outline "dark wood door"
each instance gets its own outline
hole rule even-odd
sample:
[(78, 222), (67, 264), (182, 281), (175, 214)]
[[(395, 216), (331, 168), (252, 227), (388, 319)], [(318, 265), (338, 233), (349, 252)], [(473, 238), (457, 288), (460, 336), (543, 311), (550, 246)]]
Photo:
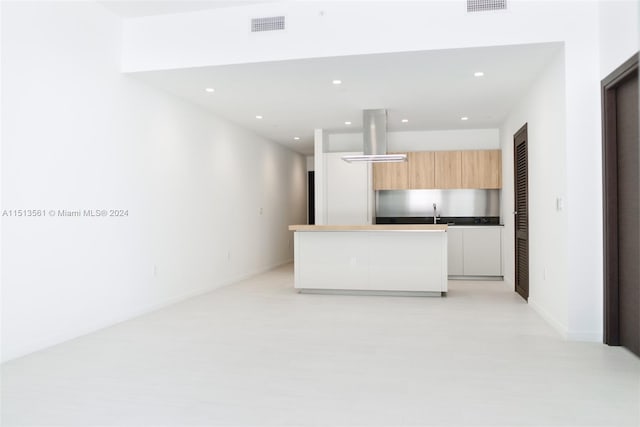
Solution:
[(639, 166), (640, 160), (638, 114), (638, 60), (637, 55), (603, 81), (604, 212), (605, 292), (605, 342), (612, 345), (623, 345), (640, 357), (640, 204)]
[(514, 136), (514, 194), (515, 236), (515, 291), (527, 301), (529, 294), (529, 256), (528, 233), (528, 165), (527, 130), (526, 123)]

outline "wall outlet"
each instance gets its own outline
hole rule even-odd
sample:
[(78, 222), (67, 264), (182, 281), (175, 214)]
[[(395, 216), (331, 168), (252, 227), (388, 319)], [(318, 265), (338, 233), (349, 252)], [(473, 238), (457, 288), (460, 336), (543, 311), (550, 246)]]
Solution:
[(152, 269), (152, 275), (153, 277), (157, 277), (158, 273), (158, 268), (156, 264), (153, 264)]

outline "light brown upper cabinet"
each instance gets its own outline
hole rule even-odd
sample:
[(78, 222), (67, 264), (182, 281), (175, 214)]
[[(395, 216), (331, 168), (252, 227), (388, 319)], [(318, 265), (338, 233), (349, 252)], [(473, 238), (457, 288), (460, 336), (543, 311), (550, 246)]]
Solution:
[(435, 183), (434, 188), (441, 189), (454, 189), (462, 187), (462, 151), (438, 151), (433, 153), (435, 154)]
[(501, 188), (501, 150), (473, 150), (466, 151), (408, 152), (408, 162), (374, 163), (373, 170), (374, 190), (433, 189), (453, 189), (458, 188), (491, 189)]
[(431, 189), (435, 188), (435, 157), (434, 152), (408, 152), (408, 165), (409, 187), (411, 189)]
[(462, 151), (462, 188), (489, 189), (501, 188), (501, 150), (474, 150), (470, 151)]
[(391, 162), (387, 163), (373, 163), (373, 182), (374, 190), (405, 190), (409, 188), (408, 171), (408, 162)]

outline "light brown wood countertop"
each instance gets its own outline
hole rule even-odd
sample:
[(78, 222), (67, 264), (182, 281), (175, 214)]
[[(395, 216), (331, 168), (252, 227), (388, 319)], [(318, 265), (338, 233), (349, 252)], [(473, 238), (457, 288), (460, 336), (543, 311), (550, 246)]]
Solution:
[(375, 225), (289, 225), (289, 231), (296, 231), (315, 232), (322, 231), (442, 231), (446, 232), (449, 227), (445, 224), (379, 224)]

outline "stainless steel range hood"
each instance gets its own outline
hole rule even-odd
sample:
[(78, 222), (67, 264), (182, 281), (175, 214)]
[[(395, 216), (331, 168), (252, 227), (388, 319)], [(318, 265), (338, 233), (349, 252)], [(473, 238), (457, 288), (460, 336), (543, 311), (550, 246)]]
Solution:
[(384, 109), (370, 109), (368, 110), (363, 110), (363, 155), (353, 155), (343, 156), (342, 159), (348, 162), (403, 162), (407, 160), (407, 154), (387, 154), (387, 111)]

